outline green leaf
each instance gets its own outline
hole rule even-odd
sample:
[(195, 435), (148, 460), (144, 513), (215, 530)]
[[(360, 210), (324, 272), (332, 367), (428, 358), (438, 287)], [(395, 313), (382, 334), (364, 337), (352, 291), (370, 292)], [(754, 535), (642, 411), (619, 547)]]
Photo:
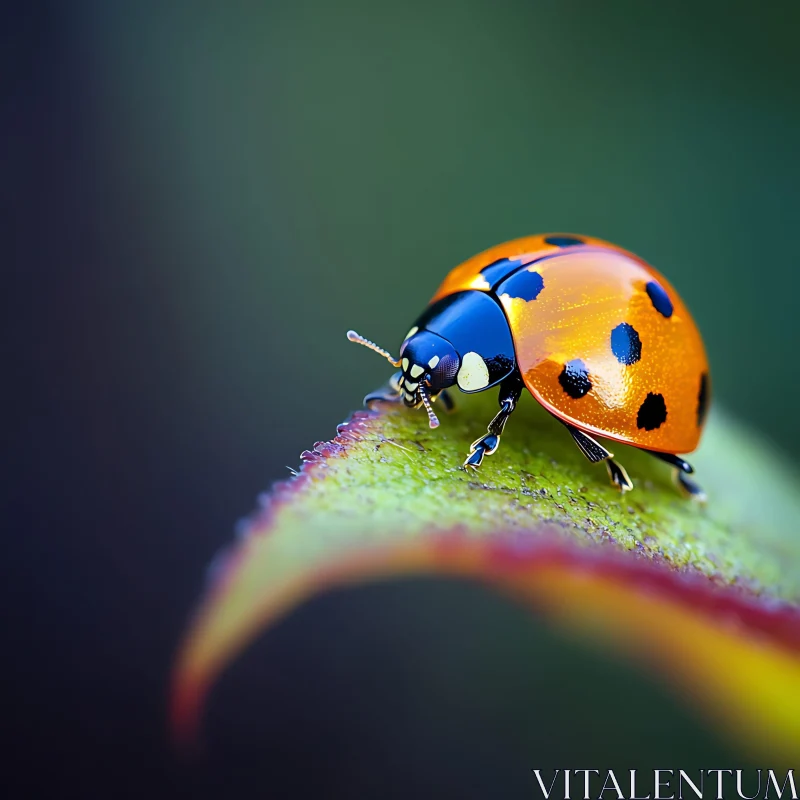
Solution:
[(323, 536), (287, 536), (277, 571), (302, 567), (331, 551), (363, 541), (416, 536), (437, 527), (447, 531), (459, 526), (476, 535), (532, 527), (541, 522), (558, 524), (564, 536), (579, 542), (610, 542), (680, 567), (694, 568), (720, 582), (743, 585), (787, 599), (800, 599), (800, 537), (793, 534), (800, 516), (800, 478), (773, 449), (717, 411), (711, 418), (701, 449), (691, 460), (710, 500), (704, 507), (682, 497), (671, 481), (669, 468), (652, 457), (620, 444), (611, 446), (618, 460), (626, 466), (636, 488), (622, 496), (608, 481), (604, 465), (592, 465), (578, 452), (566, 430), (533, 402), (523, 403), (509, 423), (497, 453), (487, 458), (478, 473), (466, 473), (460, 468), (471, 442), (480, 436), (494, 413), (493, 397), (475, 396), (465, 398), (458, 412), (444, 418), (440, 427), (432, 431), (423, 412), (389, 410), (379, 417), (361, 413), (344, 428), (340, 443), (318, 445), (318, 450), (344, 457), (314, 458), (304, 482), (291, 502), (275, 507), (271, 535), (320, 526), (326, 531)]
[[(497, 407), (487, 394), (462, 398), (460, 409), (431, 431), (425, 414), (396, 408), (359, 412), (340, 428), (337, 438), (302, 454), (305, 464), (299, 475), (274, 488), (263, 509), (244, 526), (240, 539), (215, 567), (208, 592), (181, 651), (175, 671), (173, 722), (181, 734), (193, 732), (206, 691), (224, 666), (249, 640), (293, 605), (321, 589), (338, 583), (409, 572), (448, 572), (489, 580), (573, 627), (602, 631), (599, 641), (638, 658), (662, 653), (656, 667), (709, 690), (709, 710), (743, 731), (781, 731), (781, 740), (800, 746), (800, 629), (795, 605), (800, 599), (800, 538), (794, 534), (800, 508), (799, 477), (774, 449), (718, 411), (712, 414), (701, 449), (691, 460), (710, 499), (705, 507), (683, 497), (671, 483), (669, 467), (648, 455), (619, 444), (611, 447), (637, 487), (623, 496), (609, 485), (604, 466), (588, 464), (561, 425), (531, 401), (523, 402), (509, 423), (497, 453), (487, 458), (477, 475), (459, 469), (471, 442), (482, 434)], [(720, 691), (716, 675), (723, 663), (747, 665), (728, 669)], [(671, 652), (678, 652), (692, 641), (692, 656), (675, 662)], [(749, 718), (756, 696), (762, 704), (758, 721)], [(549, 542), (550, 549), (526, 550), (532, 542)], [(730, 617), (743, 621), (741, 629), (729, 630)], [(622, 565), (605, 560), (609, 552), (622, 559)], [(688, 575), (702, 578), (700, 586), (684, 579)]]

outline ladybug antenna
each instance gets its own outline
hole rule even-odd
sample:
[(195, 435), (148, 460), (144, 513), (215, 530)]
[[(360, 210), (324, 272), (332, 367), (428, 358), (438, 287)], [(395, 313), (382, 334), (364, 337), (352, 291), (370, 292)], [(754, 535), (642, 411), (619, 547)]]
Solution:
[(430, 428), (434, 429), (440, 425), (439, 421), (435, 413), (432, 408), (431, 402), (426, 390), (424, 384), (420, 383), (419, 390), (420, 395), (428, 415)]
[(351, 341), (362, 345), (376, 352), (385, 358), (395, 367), (399, 367), (401, 363), (399, 360), (395, 360), (390, 354), (390, 353), (369, 340), (361, 336), (356, 332), (350, 329), (347, 333), (347, 338)]

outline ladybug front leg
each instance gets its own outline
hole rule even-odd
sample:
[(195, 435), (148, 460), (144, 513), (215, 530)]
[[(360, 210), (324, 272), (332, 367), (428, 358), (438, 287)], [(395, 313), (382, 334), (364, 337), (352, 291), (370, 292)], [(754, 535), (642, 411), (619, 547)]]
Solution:
[(402, 397), (399, 380), (402, 375), (402, 371), (397, 371), (384, 386), (366, 395), (363, 400), (363, 404), (368, 406), (371, 402), (376, 401), (396, 403), (400, 402)]
[[(399, 381), (403, 371), (398, 371), (389, 380), (385, 385), (366, 395), (362, 401), (364, 405), (368, 405), (373, 402), (399, 403), (402, 399), (402, 392)], [(430, 398), (434, 400), (440, 399), (445, 410), (448, 414), (455, 409), (455, 403), (450, 393), (446, 390), (443, 390)]]
[(499, 402), (501, 409), (488, 426), (487, 433), (472, 443), (468, 456), (463, 464), (463, 468), (476, 470), (480, 466), (485, 455), (491, 455), (497, 450), (506, 422), (515, 409), (523, 388), (523, 383), (518, 373), (515, 372), (500, 384)]
[(455, 409), (455, 402), (451, 394), (446, 390), (442, 390), (439, 394), (432, 397), (433, 400), (440, 399), (444, 408), (447, 413), (452, 413)]

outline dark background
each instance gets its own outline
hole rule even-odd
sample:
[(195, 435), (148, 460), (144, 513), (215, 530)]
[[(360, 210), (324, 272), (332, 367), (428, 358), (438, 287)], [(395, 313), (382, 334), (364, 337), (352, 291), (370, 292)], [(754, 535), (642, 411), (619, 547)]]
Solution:
[(456, 2), (119, 3), (93, 2), (3, 4), (0, 34), (4, 399), (3, 557), (0, 572), (4, 598), (3, 717), (9, 734), (3, 776), (23, 796), (212, 796), (390, 795), (535, 796), (530, 767), (743, 766), (656, 686), (567, 642), (489, 592), (454, 584), (415, 582), (318, 598), (257, 643), (225, 677), (211, 701), (205, 755), (190, 762), (176, 757), (166, 740), (164, 712), (169, 663), (210, 561), (262, 490), (297, 464), (299, 452), (334, 427), (386, 373), (379, 360), (345, 342), (350, 326), (393, 349), (448, 269), (468, 256), (505, 239), (547, 230), (583, 232), (613, 240), (653, 261), (683, 293), (707, 340), (718, 401), (793, 452), (800, 444), (795, 361), (800, 117), (798, 3)]

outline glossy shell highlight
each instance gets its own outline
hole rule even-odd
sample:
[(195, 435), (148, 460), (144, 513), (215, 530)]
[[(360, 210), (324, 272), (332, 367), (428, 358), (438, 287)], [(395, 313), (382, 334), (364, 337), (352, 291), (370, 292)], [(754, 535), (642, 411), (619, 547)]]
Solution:
[(458, 266), (445, 279), (432, 300), (469, 288), (494, 293), (504, 308), (513, 337), (518, 367), (527, 388), (542, 405), (561, 419), (590, 433), (651, 450), (672, 453), (690, 453), (698, 446), (710, 393), (708, 363), (702, 338), (686, 306), (669, 282), (646, 262), (631, 253), (599, 239), (568, 234), (547, 234), (512, 241), (489, 249)]

